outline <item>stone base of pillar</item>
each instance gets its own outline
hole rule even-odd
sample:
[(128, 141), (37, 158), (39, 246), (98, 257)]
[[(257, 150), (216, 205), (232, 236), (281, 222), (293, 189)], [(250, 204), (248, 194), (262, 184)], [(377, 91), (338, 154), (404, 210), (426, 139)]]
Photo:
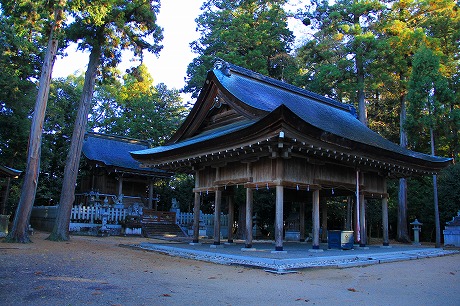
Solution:
[(287, 254), (287, 251), (283, 250), (272, 250), (271, 253), (274, 254)]
[(380, 247), (383, 248), (391, 248), (393, 247), (388, 244), (384, 244)]
[(310, 249), (307, 251), (315, 253), (324, 252), (324, 250), (322, 249), (316, 249), (312, 248), (314, 249)]
[(240, 251), (247, 251), (252, 252), (253, 251), (257, 251), (257, 249), (252, 247), (245, 247), (240, 249), (242, 250)]
[(226, 245), (234, 245), (235, 244), (233, 240), (230, 240), (224, 243)]
[(224, 248), (224, 245), (220, 244), (213, 244), (209, 246), (211, 247), (209, 248), (214, 248), (215, 249), (220, 248)]
[(190, 242), (189, 245), (200, 245), (203, 243), (192, 241), (194, 242)]

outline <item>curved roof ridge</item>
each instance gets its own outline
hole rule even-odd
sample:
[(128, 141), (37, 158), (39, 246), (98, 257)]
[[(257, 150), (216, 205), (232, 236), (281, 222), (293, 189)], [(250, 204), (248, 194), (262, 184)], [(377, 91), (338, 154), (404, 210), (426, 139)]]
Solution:
[(353, 105), (344, 103), (338, 101), (318, 94), (302, 88), (297, 87), (288, 83), (275, 79), (234, 64), (220, 60), (215, 63), (214, 68), (222, 71), (225, 75), (229, 76), (230, 70), (235, 72), (246, 76), (269, 84), (307, 97), (315, 100), (349, 112), (358, 119), (357, 114), (355, 107)]

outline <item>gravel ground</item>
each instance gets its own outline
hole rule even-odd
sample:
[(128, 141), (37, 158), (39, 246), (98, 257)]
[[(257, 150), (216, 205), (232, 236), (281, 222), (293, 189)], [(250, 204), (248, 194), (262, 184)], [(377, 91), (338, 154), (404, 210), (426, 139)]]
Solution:
[(175, 257), (149, 251), (120, 246), (156, 241), (152, 239), (131, 237), (94, 237), (72, 236), (70, 242), (52, 242), (45, 240), (47, 233), (37, 232), (32, 238), (33, 244), (0, 244), (0, 305), (214, 305), (391, 305), (460, 305), (460, 254), (344, 269), (304, 269), (291, 274), (278, 274), (268, 273), (263, 270), (238, 266), (229, 266)]

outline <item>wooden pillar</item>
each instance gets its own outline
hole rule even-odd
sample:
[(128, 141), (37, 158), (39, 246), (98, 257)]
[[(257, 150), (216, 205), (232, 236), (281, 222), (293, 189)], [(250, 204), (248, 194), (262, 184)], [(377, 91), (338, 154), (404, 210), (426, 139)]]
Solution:
[(347, 210), (346, 221), (346, 225), (345, 229), (348, 231), (352, 230), (352, 201), (353, 203), (352, 198), (353, 197), (349, 196), (347, 198)]
[(366, 202), (364, 198), (364, 195), (360, 195), (360, 214), (359, 212), (360, 218), (360, 238), (361, 236), (360, 243), (360, 247), (365, 247), (367, 243), (367, 238), (366, 219)]
[(220, 190), (216, 190), (215, 195), (215, 200), (214, 221), (214, 240), (213, 244), (216, 245), (220, 245), (220, 221), (221, 209), (222, 191)]
[(193, 243), (197, 243), (199, 242), (199, 238), (200, 214), (200, 207), (201, 197), (199, 192), (195, 192), (194, 204), (194, 208), (193, 210), (194, 214), (193, 233)]
[(8, 198), (9, 197), (11, 182), (11, 178), (9, 177), (8, 176), (5, 189), (4, 194), (3, 200), (1, 204), (0, 214), (3, 215), (5, 215), (6, 211), (6, 207)]
[(388, 215), (388, 200), (385, 196), (383, 199), (382, 197), (382, 215), (383, 235), (383, 246), (389, 246), (389, 234)]
[(299, 214), (299, 218), (300, 236), (300, 242), (305, 242), (305, 203), (303, 200), (301, 203), (300, 201)]
[(240, 239), (245, 239), (246, 227), (246, 201), (242, 201), (238, 203), (238, 213), (239, 211), (238, 218), (237, 237)]
[(280, 185), (276, 185), (276, 202), (275, 225), (275, 251), (283, 251), (283, 228), (284, 230), (283, 221), (283, 216), (284, 194), (284, 187)]
[(233, 234), (234, 216), (234, 196), (232, 195), (228, 197), (228, 243), (233, 243)]
[[(193, 238), (192, 243), (198, 243), (199, 241), (200, 211), (200, 207), (201, 197), (200, 192), (196, 191), (194, 195), (194, 206), (193, 210), (194, 214), (193, 231)], [(199, 183), (199, 171), (197, 170), (195, 174), (195, 188), (198, 188), (200, 184)]]
[[(148, 208), (151, 209), (153, 208), (153, 180), (150, 180), (149, 183), (149, 193), (148, 204)], [(155, 206), (157, 206), (156, 204)]]
[(321, 199), (321, 206), (320, 204), (321, 210), (321, 227), (322, 231), (321, 236), (321, 240), (322, 242), (326, 242), (327, 240), (327, 227), (328, 229), (327, 222), (327, 213), (328, 215), (327, 208), (327, 203), (326, 199)]
[(319, 232), (320, 226), (319, 205), (319, 190), (315, 190), (313, 191), (312, 202), (312, 219), (313, 227), (312, 231), (313, 237), (312, 248), (315, 249), (319, 249)]
[(353, 211), (353, 223), (355, 242), (359, 243), (361, 239), (360, 234), (360, 198), (359, 177), (359, 170), (356, 170), (356, 181), (355, 202), (355, 208)]
[(123, 194), (123, 178), (120, 174), (118, 182), (118, 193), (117, 195), (119, 196)]
[(252, 225), (253, 205), (253, 190), (250, 188), (246, 188), (246, 223), (245, 244), (245, 248), (252, 248)]

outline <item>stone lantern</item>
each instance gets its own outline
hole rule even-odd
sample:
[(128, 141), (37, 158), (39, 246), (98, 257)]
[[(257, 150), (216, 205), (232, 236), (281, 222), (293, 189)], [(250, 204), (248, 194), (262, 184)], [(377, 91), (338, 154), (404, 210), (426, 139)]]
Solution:
[(421, 225), (423, 225), (423, 223), (419, 222), (416, 218), (415, 221), (411, 223), (409, 223), (415, 227), (413, 227), (414, 233), (414, 244), (416, 245), (420, 245), (419, 238), (419, 234), (421, 231)]

